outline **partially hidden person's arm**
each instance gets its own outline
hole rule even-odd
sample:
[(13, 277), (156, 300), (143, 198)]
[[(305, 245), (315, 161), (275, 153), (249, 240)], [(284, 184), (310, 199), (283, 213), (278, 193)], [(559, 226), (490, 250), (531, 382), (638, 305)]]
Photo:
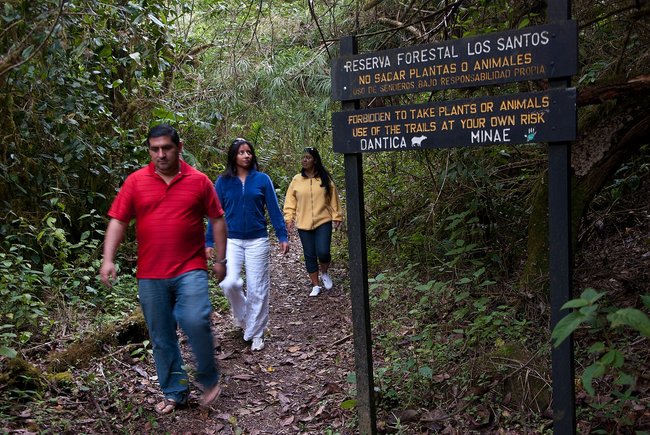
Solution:
[(205, 238), (205, 246), (208, 248), (213, 248), (214, 246), (214, 234), (212, 225), (212, 221), (213, 220), (209, 219), (207, 225), (206, 233)]
[(342, 210), (338, 193), (333, 182), (331, 185), (330, 210), (331, 209), (333, 225), (337, 229), (341, 227), (343, 221), (343, 217)]
[(284, 220), (288, 231), (292, 231), (294, 224), (294, 220), (296, 216), (296, 206), (297, 206), (293, 179), (287, 190), (285, 198), (283, 210), (284, 216)]
[[(209, 259), (213, 256), (214, 237), (211, 219), (208, 219), (206, 232), (205, 237), (205, 248), (206, 258)], [(219, 195), (217, 181), (215, 181), (214, 186), (215, 190), (219, 199)]]
[(103, 251), (103, 257), (102, 264), (100, 268), (100, 277), (102, 282), (109, 287), (111, 286), (111, 280), (116, 278), (117, 274), (114, 261), (117, 250), (125, 235), (128, 227), (128, 222), (125, 222), (112, 218), (109, 222), (106, 230)]
[(277, 238), (278, 238), (280, 250), (285, 255), (289, 250), (288, 234), (282, 211), (280, 210), (278, 201), (273, 184), (269, 176), (267, 180), (265, 188), (265, 202), (268, 213)]
[(213, 253), (214, 238), (213, 233), (211, 221), (212, 220), (208, 219), (206, 232), (205, 237), (205, 250), (206, 258), (209, 259), (212, 257)]
[(213, 265), (213, 270), (218, 280), (224, 279), (226, 272), (226, 262), (225, 262), (227, 235), (226, 222), (223, 215), (217, 218), (210, 218), (210, 222), (213, 234), (214, 253), (215, 261)]

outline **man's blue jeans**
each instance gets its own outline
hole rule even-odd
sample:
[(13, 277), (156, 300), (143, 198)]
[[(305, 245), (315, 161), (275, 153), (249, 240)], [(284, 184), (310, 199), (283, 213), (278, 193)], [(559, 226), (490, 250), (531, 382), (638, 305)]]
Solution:
[(306, 268), (308, 273), (313, 273), (318, 271), (318, 263), (328, 263), (332, 260), (330, 251), (332, 230), (332, 221), (323, 224), (312, 230), (304, 230), (298, 229), (299, 236), (302, 244)]
[(153, 350), (153, 354), (160, 386), (166, 398), (182, 403), (186, 403), (189, 387), (188, 375), (184, 368), (177, 335), (177, 324), (181, 327), (187, 337), (196, 361), (196, 380), (207, 389), (212, 386), (219, 380), (219, 371), (214, 354), (214, 346), (210, 320), (212, 310), (208, 290), (208, 275), (206, 270), (194, 270), (169, 279), (141, 279), (137, 282), (140, 302), (148, 328)]

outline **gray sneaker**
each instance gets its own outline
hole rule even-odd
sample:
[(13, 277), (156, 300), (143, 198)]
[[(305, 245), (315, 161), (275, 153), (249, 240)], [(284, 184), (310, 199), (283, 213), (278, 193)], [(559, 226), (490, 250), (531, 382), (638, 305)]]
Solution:
[(264, 342), (262, 337), (254, 337), (252, 340), (251, 350), (254, 351), (260, 351), (265, 347)]
[(313, 286), (312, 290), (309, 295), (311, 297), (315, 297), (319, 295), (321, 291), (321, 290), (320, 286)]
[(323, 273), (321, 276), (321, 279), (326, 290), (328, 290), (332, 289), (333, 285), (332, 279), (331, 278), (327, 273)]

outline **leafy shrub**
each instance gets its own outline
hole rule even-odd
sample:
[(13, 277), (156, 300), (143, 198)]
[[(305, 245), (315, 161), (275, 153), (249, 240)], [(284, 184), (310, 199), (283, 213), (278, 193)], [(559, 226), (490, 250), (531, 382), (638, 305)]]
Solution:
[[(619, 308), (602, 304), (607, 293), (588, 288), (582, 292), (580, 297), (569, 301), (563, 305), (562, 309), (574, 309), (557, 323), (552, 332), (555, 347), (559, 346), (564, 340), (583, 326), (588, 326), (587, 332), (591, 335), (605, 338), (592, 343), (588, 348), (586, 357), (590, 363), (584, 370), (581, 376), (582, 387), (594, 400), (597, 393), (593, 383), (598, 379), (604, 379), (608, 374), (614, 378), (609, 391), (605, 396), (611, 396), (616, 400), (592, 401), (591, 406), (607, 413), (611, 419), (620, 420), (624, 414), (621, 410), (634, 405), (634, 390), (636, 379), (633, 373), (626, 368), (626, 362), (638, 358), (627, 350), (627, 343), (636, 338), (623, 331), (623, 328), (629, 329), (644, 337), (650, 337), (650, 320), (646, 312), (634, 307)], [(650, 309), (650, 295), (645, 294), (641, 298), (646, 311)]]
[[(506, 347), (507, 343), (526, 343), (531, 332), (529, 323), (513, 305), (499, 303), (499, 295), (488, 295), (484, 290), (495, 283), (485, 278), (485, 269), (481, 267), (473, 272), (465, 271), (465, 276), (448, 279), (440, 278), (452, 276), (459, 271), (440, 273), (438, 278), (423, 282), (418, 279), (416, 271), (422, 268), (417, 264), (408, 264), (401, 272), (386, 271), (369, 280), (369, 288), (374, 332), (378, 353), (375, 360), (382, 361), (374, 371), (380, 394), (380, 405), (389, 409), (408, 406), (425, 407), (446, 396), (445, 390), (469, 389), (489, 380), (484, 379), (487, 363), (477, 363), (475, 358), (468, 358), (468, 354), (488, 355)], [(495, 374), (500, 370), (490, 368), (490, 374)]]
[(0, 304), (2, 315), (0, 337), (0, 355), (11, 358), (16, 356), (16, 349), (25, 344), (29, 341), (35, 329), (40, 329), (45, 333), (51, 325), (44, 302), (39, 298), (40, 288), (43, 284), (45, 275), (51, 272), (51, 265), (46, 265), (43, 271), (34, 270), (31, 263), (18, 253), (22, 246), (11, 246), (7, 252), (0, 252)]
[(55, 325), (54, 319), (70, 321), (83, 309), (100, 307), (102, 311), (105, 307), (104, 302), (115, 294), (97, 287), (96, 282), (101, 231), (97, 227), (104, 224), (103, 219), (94, 210), (78, 219), (92, 229), (84, 231), (76, 242), (71, 241), (72, 236), (59, 223), (68, 218), (61, 208), (58, 213), (52, 212), (45, 215), (38, 227), (30, 224), (23, 218), (17, 218), (11, 223), (16, 230), (0, 245), (0, 297), (1, 317), (0, 354), (12, 358), (36, 335), (47, 336)]

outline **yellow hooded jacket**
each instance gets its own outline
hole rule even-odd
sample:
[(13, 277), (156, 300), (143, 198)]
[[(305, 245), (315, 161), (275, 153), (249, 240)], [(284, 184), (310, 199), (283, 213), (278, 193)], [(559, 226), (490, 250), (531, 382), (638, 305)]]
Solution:
[(294, 176), (288, 188), (283, 209), (285, 222), (289, 224), (295, 220), (297, 228), (303, 230), (312, 230), (325, 223), (331, 221), (343, 221), (342, 211), (337, 190), (334, 184), (331, 182), (331, 197), (327, 202), (325, 188), (321, 186), (321, 179), (317, 177), (313, 178), (303, 177), (300, 173)]

